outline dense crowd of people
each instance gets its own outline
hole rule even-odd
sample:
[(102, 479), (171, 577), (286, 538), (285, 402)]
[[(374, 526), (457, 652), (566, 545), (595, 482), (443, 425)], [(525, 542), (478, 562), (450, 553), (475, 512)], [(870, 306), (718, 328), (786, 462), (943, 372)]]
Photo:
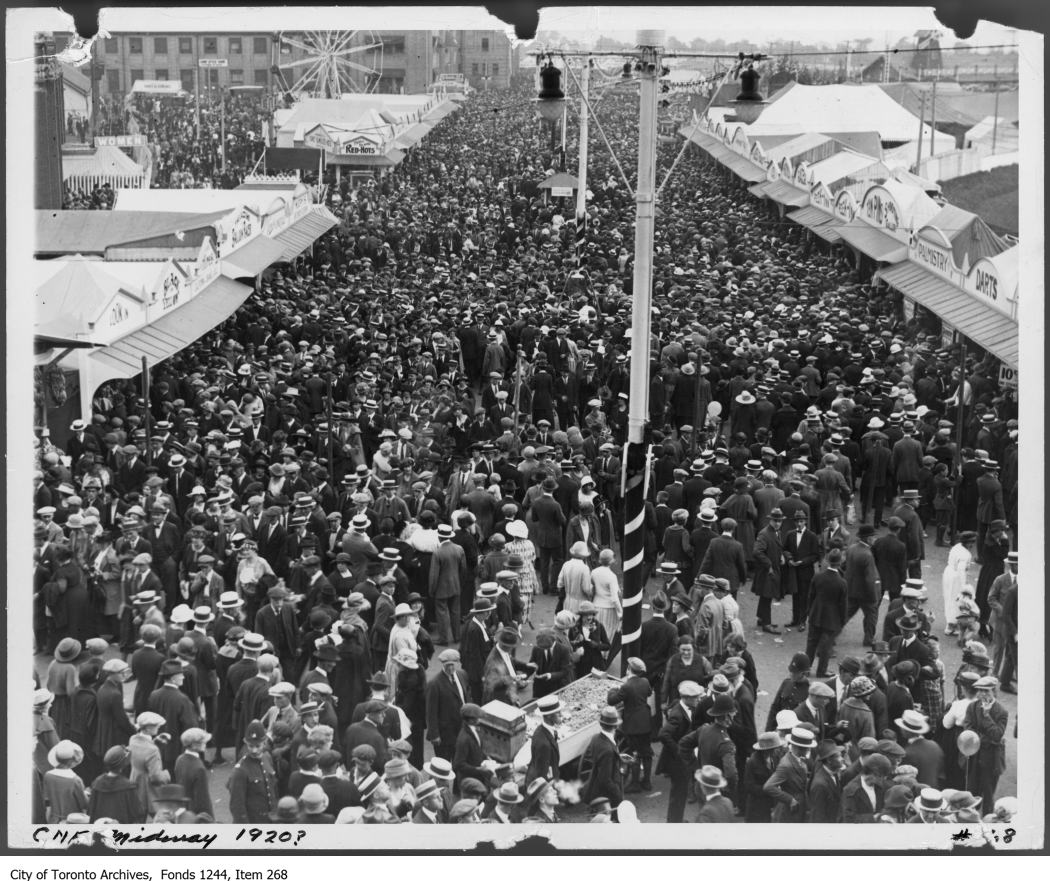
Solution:
[[(153, 370), (147, 400), (136, 381), (106, 383), (61, 450), (38, 438), (35, 489), (34, 631), (38, 654), (52, 657), (34, 695), (34, 818), (51, 822), (206, 822), (216, 817), (208, 777), (228, 761), (230, 815), (240, 823), (632, 822), (631, 794), (651, 790), (653, 773), (669, 778), (668, 821), (732, 822), (1010, 822), (1016, 801), (997, 792), (1008, 737), (1017, 735), (997, 692), (1013, 690), (1017, 652), (1017, 408), (1010, 391), (997, 388), (993, 360), (942, 349), (929, 315), (905, 323), (892, 293), (871, 287), (864, 271), (773, 215), (701, 155), (680, 160), (662, 196), (656, 234), (649, 408), (652, 448), (645, 515), (648, 619), (579, 763), (561, 764), (562, 686), (615, 662), (621, 640), (621, 464), (628, 420), (634, 198), (605, 150), (592, 150), (586, 259), (576, 266), (571, 205), (547, 204), (534, 188), (556, 162), (532, 108), (532, 84), (475, 96), (382, 179), (328, 188), (341, 224), (293, 264), (275, 270), (231, 320)], [(529, 687), (543, 721), (531, 735), (527, 767), (486, 754), (484, 703), (517, 704)], [(775, 698), (766, 721), (754, 718), (759, 673), (746, 638), (757, 632), (806, 631), (807, 648), (761, 674)], [(214, 174), (215, 157), (193, 141), (190, 117), (146, 115), (171, 146), (162, 174)], [(623, 168), (633, 168), (635, 98), (609, 95), (599, 110)], [(865, 655), (837, 654), (836, 637), (862, 612)], [(941, 579), (923, 583), (927, 538), (951, 547)], [(945, 669), (938, 642), (951, 635), (964, 647), (959, 669)], [(565, 778), (579, 777), (586, 816), (567, 811)], [(533, 624), (543, 597), (556, 601), (552, 626)], [(757, 621), (742, 621), (739, 596), (757, 596)], [(680, 145), (661, 144), (660, 165), (668, 169)], [(942, 591), (944, 621), (928, 601)]]

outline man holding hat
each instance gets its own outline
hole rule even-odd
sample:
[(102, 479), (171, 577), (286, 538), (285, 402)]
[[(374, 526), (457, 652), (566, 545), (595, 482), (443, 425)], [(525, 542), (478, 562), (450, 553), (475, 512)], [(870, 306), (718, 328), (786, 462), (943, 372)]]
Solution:
[(856, 541), (846, 550), (844, 569), (847, 602), (846, 623), (861, 609), (863, 616), (863, 645), (869, 647), (873, 645), (881, 595), (878, 585), (878, 573), (871, 550), (870, 543), (876, 529), (871, 524), (861, 524), (858, 528)]
[(425, 689), (426, 712), (427, 716), (426, 730), (436, 755), (450, 761), (454, 755), (456, 742), (461, 726), (461, 709), (471, 696), (470, 687), (465, 673), (459, 667), (461, 654), (454, 649), (446, 649), (437, 656), (443, 670), (430, 677)]
[(999, 779), (1006, 766), (1006, 750), (1005, 741), (1008, 725), (1008, 712), (996, 697), (995, 692), (1000, 683), (994, 676), (983, 676), (974, 685), (978, 697), (967, 706), (963, 722), (963, 729), (976, 732), (980, 739), (980, 748), (976, 755), (969, 758), (968, 778), (971, 782), (974, 793), (981, 796), (984, 804), (993, 804)]

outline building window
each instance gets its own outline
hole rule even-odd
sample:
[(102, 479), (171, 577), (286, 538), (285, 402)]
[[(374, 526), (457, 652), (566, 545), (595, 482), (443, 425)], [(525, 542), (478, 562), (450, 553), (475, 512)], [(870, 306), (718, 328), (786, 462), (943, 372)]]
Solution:
[(162, 81), (165, 81), (169, 79), (169, 71), (162, 69), (157, 69), (154, 74), (154, 79)]
[(130, 76), (132, 87), (136, 81), (145, 79), (144, 70), (140, 69), (130, 69)]
[(154, 37), (154, 53), (158, 55), (166, 55), (168, 50), (168, 43), (166, 37)]
[(107, 83), (107, 91), (112, 94), (119, 93), (120, 91), (120, 71), (116, 69), (109, 69), (106, 71)]
[(492, 74), (494, 75), (498, 75), (499, 73), (499, 64), (497, 63), (493, 63), (492, 66)]
[(484, 36), (481, 40), (481, 51), (485, 52), (489, 52), (489, 38), (484, 38)]
[(264, 68), (254, 70), (254, 84), (266, 87), (268, 84), (268, 71)]
[(203, 40), (203, 53), (212, 55), (217, 54), (217, 37), (205, 37)]
[(129, 37), (129, 54), (142, 54), (143, 48), (143, 41), (141, 37)]
[(193, 50), (193, 42), (191, 37), (179, 37), (178, 40), (179, 50), (180, 54), (192, 54)]
[(244, 73), (243, 69), (237, 69), (231, 68), (229, 71), (229, 81), (231, 85), (244, 85)]
[(475, 62), (471, 66), (471, 71), (472, 75), (479, 75), (479, 64)]
[(195, 90), (195, 71), (192, 69), (181, 69), (179, 73), (181, 82), (181, 88), (189, 93)]
[(404, 53), (406, 48), (406, 41), (404, 36), (383, 36), (381, 39), (383, 46), (384, 52), (388, 52), (393, 54)]
[(236, 55), (242, 54), (242, 39), (239, 37), (229, 37), (229, 54)]
[(266, 37), (253, 37), (253, 52), (257, 55), (266, 55), (269, 51), (268, 41)]
[(118, 52), (118, 39), (115, 37), (109, 37), (104, 40), (105, 53), (114, 54)]

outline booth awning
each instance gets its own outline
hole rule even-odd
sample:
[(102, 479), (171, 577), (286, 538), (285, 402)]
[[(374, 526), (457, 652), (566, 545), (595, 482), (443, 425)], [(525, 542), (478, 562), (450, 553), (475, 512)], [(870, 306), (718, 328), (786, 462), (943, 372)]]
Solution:
[(705, 149), (714, 144), (719, 143), (718, 139), (707, 132), (703, 131), (698, 124), (691, 129), (687, 127), (683, 128), (682, 133), (689, 132), (686, 136), (692, 142)]
[(338, 220), (325, 206), (313, 206), (308, 214), (274, 237), (274, 241), (282, 248), (280, 256), (276, 262), (288, 262), (294, 259), (308, 248), (322, 235), (338, 224)]
[(787, 213), (788, 217), (795, 222), (804, 226), (829, 243), (835, 243), (841, 240), (841, 236), (838, 231), (839, 221), (833, 216), (812, 205)]
[(896, 263), (906, 259), (908, 247), (886, 233), (861, 221), (854, 221), (840, 227), (839, 232), (842, 239), (847, 243), (877, 262)]
[(1017, 322), (943, 279), (913, 263), (907, 261), (878, 271), (878, 275), (887, 283), (932, 312), (1008, 365), (1015, 368), (1019, 366), (1019, 334)]
[(432, 126), (426, 123), (421, 122), (413, 125), (397, 136), (394, 141), (395, 146), (401, 149), (412, 148), (422, 141), (425, 136), (432, 130)]
[(447, 99), (437, 105), (424, 115), (424, 120), (428, 122), (435, 123), (443, 119), (451, 113), (459, 109), (459, 105)]
[(708, 145), (702, 145), (702, 148), (713, 158), (719, 162), (724, 164), (727, 157), (733, 155), (733, 152), (721, 142), (716, 140), (715, 142)]
[(194, 298), (171, 313), (108, 346), (98, 349), (89, 356), (92, 362), (92, 377), (96, 385), (113, 378), (130, 378), (141, 372), (143, 356), (151, 366), (177, 353), (229, 318), (251, 295), (252, 288), (227, 278), (220, 276)]
[(258, 275), (269, 266), (282, 260), (284, 249), (282, 245), (267, 236), (259, 235), (224, 259), (222, 261), (222, 270), (225, 275), (231, 278), (253, 278)]
[(809, 194), (798, 189), (782, 180), (778, 180), (767, 183), (763, 191), (763, 196), (785, 206), (798, 207), (806, 205), (809, 200)]
[(328, 153), (326, 160), (327, 165), (337, 165), (345, 167), (374, 167), (389, 168), (398, 165), (404, 158), (406, 154), (401, 149), (391, 148), (384, 154), (360, 155), (347, 155), (335, 153)]
[(766, 176), (766, 169), (760, 168), (749, 160), (739, 154), (732, 154), (724, 159), (724, 164), (728, 167), (736, 174), (743, 179), (752, 183), (763, 180)]
[(749, 187), (748, 191), (753, 195), (760, 198), (765, 198), (768, 188), (775, 182), (766, 180)]

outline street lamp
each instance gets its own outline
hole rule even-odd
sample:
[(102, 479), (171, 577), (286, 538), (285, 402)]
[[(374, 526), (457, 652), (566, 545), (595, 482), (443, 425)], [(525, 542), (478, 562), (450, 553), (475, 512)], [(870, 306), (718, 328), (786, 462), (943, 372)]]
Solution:
[(565, 108), (565, 95), (561, 88), (561, 72), (549, 58), (547, 63), (540, 70), (541, 87), (536, 102), (537, 112), (541, 118), (553, 124), (558, 123), (562, 118)]

